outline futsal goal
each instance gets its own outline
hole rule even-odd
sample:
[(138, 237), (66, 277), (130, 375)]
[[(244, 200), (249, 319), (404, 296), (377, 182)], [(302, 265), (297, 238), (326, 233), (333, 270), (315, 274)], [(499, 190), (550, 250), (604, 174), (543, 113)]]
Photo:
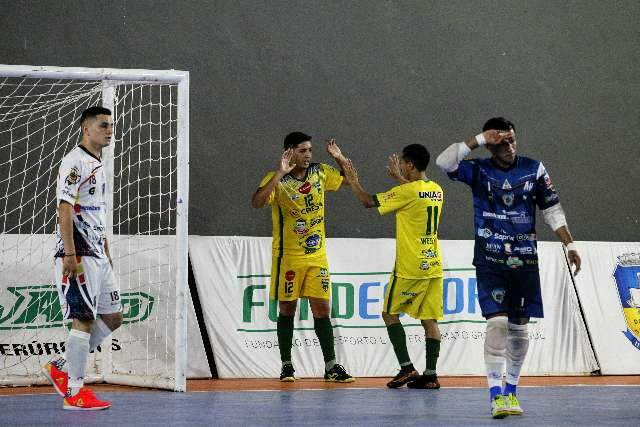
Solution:
[(90, 356), (86, 380), (186, 391), (188, 270), (187, 249), (188, 230), (189, 72), (171, 70), (163, 71), (0, 65), (0, 385), (27, 385), (47, 382), (40, 372), (42, 365), (63, 352), (69, 324), (63, 320), (53, 277), (54, 234), (56, 223), (56, 178), (61, 160), (80, 140), (79, 116), (87, 107), (98, 105), (109, 108), (113, 112), (114, 133), (111, 145), (102, 152), (107, 178), (108, 237), (116, 275), (120, 284), (124, 324)]

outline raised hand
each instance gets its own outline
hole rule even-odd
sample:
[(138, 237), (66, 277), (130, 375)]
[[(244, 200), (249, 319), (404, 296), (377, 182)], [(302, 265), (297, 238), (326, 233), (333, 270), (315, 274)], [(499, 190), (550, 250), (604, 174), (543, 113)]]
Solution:
[(326, 140), (326, 149), (329, 155), (332, 157), (337, 160), (341, 158), (342, 156), (341, 150), (337, 144), (335, 138), (331, 138)]
[(487, 145), (496, 145), (500, 144), (506, 140), (515, 140), (515, 132), (513, 129), (509, 131), (503, 131), (491, 129), (483, 132), (484, 137), (486, 141)]
[(403, 176), (400, 168), (399, 159), (398, 155), (394, 153), (388, 159), (387, 171), (390, 177), (401, 183), (409, 182)]
[(295, 168), (296, 164), (291, 162), (293, 155), (293, 149), (289, 148), (291, 149), (284, 150), (279, 167), (279, 171), (281, 172), (283, 176), (290, 172)]

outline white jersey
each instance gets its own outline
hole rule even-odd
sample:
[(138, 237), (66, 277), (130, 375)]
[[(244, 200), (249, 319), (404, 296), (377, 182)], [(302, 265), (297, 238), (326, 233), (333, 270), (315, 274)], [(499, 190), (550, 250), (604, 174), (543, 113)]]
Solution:
[[(88, 256), (100, 258), (106, 258), (104, 247), (106, 236), (106, 202), (105, 198), (106, 184), (106, 177), (102, 161), (80, 145), (72, 150), (63, 158), (59, 169), (56, 192), (57, 198), (57, 207), (62, 202), (68, 202), (74, 207), (73, 226), (73, 236), (76, 256)], [(65, 252), (58, 223), (56, 230), (57, 243), (55, 257), (62, 257)]]

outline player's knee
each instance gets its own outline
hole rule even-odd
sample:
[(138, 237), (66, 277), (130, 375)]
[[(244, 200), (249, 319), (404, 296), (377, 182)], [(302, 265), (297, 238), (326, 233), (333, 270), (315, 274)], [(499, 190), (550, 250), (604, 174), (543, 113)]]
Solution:
[(484, 346), (485, 360), (489, 361), (493, 361), (497, 358), (504, 358), (505, 354), (505, 350), (507, 343), (507, 316), (498, 316), (487, 319), (486, 334)]
[(395, 314), (391, 314), (384, 312), (381, 313), (384, 322), (386, 326), (397, 323), (400, 323), (399, 316), (400, 315)]
[(111, 331), (114, 331), (120, 327), (123, 321), (123, 317), (122, 313), (113, 313), (111, 314), (104, 314), (100, 316), (102, 320), (107, 326)]
[(295, 315), (296, 310), (297, 306), (297, 301), (279, 301), (279, 313), (285, 316), (291, 316)]
[(507, 340), (507, 357), (512, 360), (518, 362), (523, 362), (528, 350), (529, 343), (528, 330), (528, 324), (519, 325), (519, 324), (508, 323)]

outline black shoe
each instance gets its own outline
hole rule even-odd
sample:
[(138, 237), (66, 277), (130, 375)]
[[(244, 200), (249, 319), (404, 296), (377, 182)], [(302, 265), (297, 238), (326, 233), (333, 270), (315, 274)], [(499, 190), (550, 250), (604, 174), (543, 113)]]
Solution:
[(418, 376), (412, 380), (407, 383), (407, 387), (413, 389), (440, 389), (440, 384), (436, 374), (428, 375), (422, 375)]
[(355, 378), (354, 378), (348, 374), (343, 366), (339, 364), (335, 364), (329, 371), (326, 371), (324, 377), (325, 381), (335, 382), (342, 383), (350, 383), (355, 381)]
[(294, 377), (295, 370), (292, 364), (287, 364), (283, 365), (282, 370), (280, 376), (280, 381), (283, 382), (294, 382), (295, 380), (295, 375)]
[(390, 381), (386, 385), (390, 388), (398, 388), (415, 379), (419, 376), (418, 372), (414, 369), (401, 369), (397, 375)]

